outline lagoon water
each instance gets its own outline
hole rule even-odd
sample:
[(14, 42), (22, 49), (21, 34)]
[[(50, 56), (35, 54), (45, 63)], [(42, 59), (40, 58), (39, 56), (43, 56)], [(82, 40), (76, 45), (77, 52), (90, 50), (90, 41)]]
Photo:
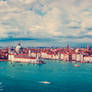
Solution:
[(0, 62), (0, 92), (92, 92), (92, 64), (80, 64), (80, 67), (74, 67), (74, 64), (76, 63), (72, 63), (61, 61), (45, 60), (46, 64), (39, 65), (33, 64), (19, 63), (15, 63), (11, 64), (10, 62)]

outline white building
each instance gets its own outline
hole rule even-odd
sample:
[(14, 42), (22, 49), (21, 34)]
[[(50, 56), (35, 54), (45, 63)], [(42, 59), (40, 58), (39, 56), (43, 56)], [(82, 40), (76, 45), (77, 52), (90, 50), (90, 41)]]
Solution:
[(60, 57), (61, 60), (64, 60), (64, 54), (61, 54)]
[(72, 60), (75, 61), (76, 61), (77, 55), (76, 54), (72, 54)]
[(21, 62), (34, 63), (39, 63), (39, 59), (36, 57), (31, 57), (20, 55), (13, 54), (9, 54), (8, 56), (8, 60), (12, 62)]
[(88, 61), (88, 62), (92, 63), (92, 56), (85, 56), (84, 59), (84, 61)]
[(83, 55), (84, 54), (76, 54), (76, 61), (83, 61), (84, 60)]

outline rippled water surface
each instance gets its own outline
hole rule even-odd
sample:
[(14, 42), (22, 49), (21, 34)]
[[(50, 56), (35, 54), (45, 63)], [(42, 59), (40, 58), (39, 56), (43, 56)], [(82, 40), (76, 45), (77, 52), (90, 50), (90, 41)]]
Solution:
[(92, 64), (80, 64), (79, 62), (80, 67), (75, 67), (74, 64), (76, 63), (71, 63), (67, 62), (59, 61), (48, 60), (47, 62), (45, 59), (46, 64), (41, 65), (21, 63), (15, 63), (11, 64), (10, 62), (0, 62), (0, 92), (92, 92)]

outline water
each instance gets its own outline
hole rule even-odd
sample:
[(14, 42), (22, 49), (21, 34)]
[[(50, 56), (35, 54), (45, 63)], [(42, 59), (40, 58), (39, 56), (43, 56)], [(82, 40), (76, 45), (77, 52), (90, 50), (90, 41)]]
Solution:
[[(10, 62), (0, 62), (0, 92), (74, 92), (92, 92), (92, 64), (80, 64), (80, 67), (75, 67), (74, 64), (76, 63), (72, 63), (66, 62), (66, 63), (62, 61), (61, 62), (57, 61), (49, 60), (45, 60), (46, 64), (40, 65), (33, 64), (19, 63), (15, 63), (11, 64)], [(44, 83), (44, 82), (48, 82), (49, 83)]]

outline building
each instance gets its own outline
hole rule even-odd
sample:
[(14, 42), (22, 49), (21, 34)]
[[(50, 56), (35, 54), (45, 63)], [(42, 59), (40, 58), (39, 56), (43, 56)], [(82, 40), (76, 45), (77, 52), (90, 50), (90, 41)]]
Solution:
[(13, 53), (8, 55), (8, 60), (12, 62), (23, 62), (28, 63), (39, 64), (43, 64), (45, 62), (41, 61), (38, 57), (31, 57), (27, 55), (23, 54), (19, 54)]
[(84, 56), (84, 61), (87, 62), (92, 63), (92, 56)]
[[(23, 50), (22, 52), (20, 44), (18, 44), (15, 49), (14, 51), (9, 50), (8, 59), (9, 61), (14, 62), (24, 62), (29, 63), (40, 64), (44, 63), (44, 62), (40, 60), (38, 54), (32, 53), (30, 53), (30, 49), (28, 53), (23, 53)], [(36, 56), (35, 57), (35, 55), (36, 55)]]
[(84, 59), (83, 54), (76, 54), (76, 61), (83, 61)]
[(64, 61), (72, 61), (72, 55), (70, 54), (64, 54)]
[(20, 53), (21, 51), (21, 44), (19, 43), (16, 47), (15, 49), (16, 53)]

